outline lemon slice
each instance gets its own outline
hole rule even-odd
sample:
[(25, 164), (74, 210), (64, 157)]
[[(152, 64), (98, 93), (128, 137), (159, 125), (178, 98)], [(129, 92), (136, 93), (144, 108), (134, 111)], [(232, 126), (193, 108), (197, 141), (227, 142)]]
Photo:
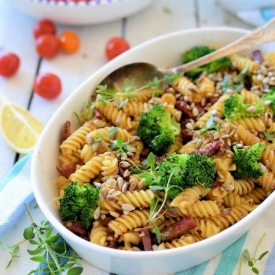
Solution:
[(36, 118), (26, 109), (10, 101), (1, 95), (0, 100), (0, 129), (4, 138), (9, 145), (18, 153), (22, 154), (26, 154), (32, 151), (44, 127), (43, 123)]

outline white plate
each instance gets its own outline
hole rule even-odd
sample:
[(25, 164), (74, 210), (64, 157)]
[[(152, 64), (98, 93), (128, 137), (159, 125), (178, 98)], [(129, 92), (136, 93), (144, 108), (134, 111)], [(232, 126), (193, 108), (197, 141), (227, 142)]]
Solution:
[(140, 11), (145, 8), (153, 2), (153, 0), (110, 0), (94, 1), (89, 3), (83, 2), (68, 4), (64, 2), (60, 2), (45, 0), (6, 0), (19, 10), (37, 19), (48, 19), (60, 24), (77, 25), (81, 25), (96, 24), (108, 22), (132, 15), (133, 14)]

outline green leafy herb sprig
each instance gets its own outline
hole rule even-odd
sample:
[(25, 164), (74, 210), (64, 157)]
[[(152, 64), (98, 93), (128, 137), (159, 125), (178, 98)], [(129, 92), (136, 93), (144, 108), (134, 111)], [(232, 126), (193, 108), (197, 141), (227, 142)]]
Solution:
[(216, 113), (213, 113), (206, 123), (204, 127), (196, 132), (198, 132), (198, 133), (202, 135), (206, 133), (211, 130), (213, 130), (218, 131), (220, 128), (219, 124), (215, 122)]
[(174, 76), (165, 75), (164, 77), (160, 79), (156, 77), (154, 78), (146, 84), (139, 88), (134, 87), (130, 85), (130, 83), (129, 79), (126, 79), (124, 83), (124, 89), (122, 90), (116, 85), (114, 83), (115, 89), (116, 90), (110, 89), (106, 86), (108, 85), (101, 85), (97, 86), (96, 93), (102, 96), (98, 100), (105, 103), (113, 103), (120, 108), (121, 108), (130, 101), (129, 100), (129, 99), (137, 97), (137, 94), (145, 89), (151, 88), (152, 89), (156, 91), (160, 89), (161, 83), (166, 82), (169, 84), (175, 79), (179, 77), (179, 75), (172, 75)]
[(34, 221), (30, 212), (29, 207), (25, 205), (27, 211), (27, 215), (31, 221), (31, 225), (24, 229), (23, 235), (24, 239), (20, 242), (12, 246), (5, 245), (0, 241), (0, 246), (7, 252), (11, 254), (11, 258), (7, 265), (8, 268), (15, 258), (19, 258), (20, 244), (27, 241), (36, 248), (32, 249), (26, 249), (30, 256), (30, 260), (37, 262), (39, 265), (36, 269), (29, 272), (28, 275), (37, 273), (39, 274), (44, 273), (52, 275), (61, 275), (64, 271), (68, 275), (79, 275), (83, 272), (83, 267), (81, 267), (81, 257), (79, 256), (67, 245), (59, 234), (53, 234), (53, 228), (48, 221), (42, 221), (40, 225), (37, 225)]
[(225, 75), (224, 78), (224, 80), (220, 83), (220, 87), (223, 94), (230, 90), (238, 92), (243, 88), (244, 88), (245, 78), (245, 77), (247, 74), (247, 67), (245, 67), (236, 77), (235, 75), (232, 79), (229, 75)]
[[(164, 192), (164, 196), (163, 197), (157, 196), (154, 197), (150, 205), (150, 207), (149, 222), (153, 224), (158, 243), (160, 243), (163, 236), (161, 235), (160, 230), (156, 223), (156, 222), (165, 212), (165, 207), (168, 197), (168, 193), (171, 188), (175, 187), (179, 188), (176, 186), (170, 185), (170, 182), (173, 175), (180, 172), (180, 168), (176, 167), (175, 167), (171, 169), (171, 173), (168, 179), (167, 185), (165, 187), (161, 186), (155, 185), (150, 186), (150, 189), (156, 191)], [(169, 232), (166, 233), (169, 234)]]
[(148, 186), (153, 191), (159, 191), (163, 193), (163, 196), (158, 196), (157, 193), (151, 202), (150, 207), (149, 222), (153, 225), (154, 229), (157, 239), (158, 243), (160, 243), (163, 236), (161, 235), (159, 227), (157, 225), (157, 221), (165, 212), (166, 203), (168, 198), (168, 194), (170, 189), (175, 187), (179, 188), (178, 186), (170, 185), (171, 179), (173, 175), (180, 172), (180, 168), (176, 167), (171, 169), (171, 173), (165, 186), (154, 185), (154, 181), (155, 182), (159, 180), (157, 179), (165, 174), (161, 171), (157, 171), (157, 165), (154, 154), (150, 153), (147, 158), (144, 164), (148, 167), (148, 171), (142, 171), (138, 176), (145, 179), (144, 185)]
[(258, 256), (257, 255), (259, 248), (265, 236), (265, 234), (263, 234), (263, 235), (259, 241), (256, 247), (256, 249), (254, 255), (255, 256), (251, 256), (250, 251), (249, 253), (248, 249), (245, 249), (242, 254), (247, 260), (248, 265), (251, 269), (252, 272), (256, 274), (259, 274), (259, 270), (258, 269), (255, 265), (257, 262), (262, 260), (268, 252), (269, 251), (266, 251), (262, 253)]
[(79, 114), (75, 112), (74, 113), (74, 114), (76, 117), (79, 124), (83, 124), (86, 121), (88, 121), (92, 119), (94, 115), (95, 102), (89, 101), (86, 103), (85, 103), (81, 110)]
[(117, 157), (121, 157), (124, 153), (128, 152), (132, 152), (132, 153), (136, 152), (136, 148), (128, 143), (130, 143), (130, 141), (124, 142), (122, 138), (121, 137), (117, 138), (119, 139), (113, 140), (109, 138), (117, 132), (117, 127), (113, 127), (107, 134), (107, 137), (105, 136), (101, 133), (97, 133), (96, 137), (98, 137), (90, 142), (93, 144), (101, 142), (106, 142), (110, 145), (107, 146), (111, 149), (117, 150), (116, 151), (116, 155)]

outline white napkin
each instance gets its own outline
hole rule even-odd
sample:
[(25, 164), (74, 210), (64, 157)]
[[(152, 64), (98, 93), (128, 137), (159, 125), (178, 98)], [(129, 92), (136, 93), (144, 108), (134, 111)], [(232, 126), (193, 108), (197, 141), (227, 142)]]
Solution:
[[(245, 249), (247, 249), (252, 257), (258, 258), (264, 251), (269, 251), (262, 260), (256, 262), (255, 265), (261, 275), (275, 275), (275, 244), (275, 210), (275, 202), (270, 208), (245, 235), (224, 251), (209, 261), (190, 269), (176, 273), (175, 275), (238, 275), (240, 274), (251, 275), (255, 274), (248, 265), (247, 260), (242, 256)], [(22, 240), (22, 236), (24, 228), (30, 225), (30, 221), (25, 214), (25, 203), (29, 204), (32, 215), (36, 223), (40, 223), (45, 218), (40, 210), (36, 205), (31, 189), (30, 172), (31, 155), (27, 155), (20, 160), (15, 165), (0, 184), (0, 242), (4, 243), (11, 246)], [(9, 254), (0, 247), (0, 274), (11, 275), (18, 275), (27, 274), (33, 269), (37, 268), (37, 263), (31, 261), (27, 249), (33, 249), (29, 243), (25, 242), (21, 246), (19, 255), (7, 269), (6, 266), (10, 259)], [(109, 275), (109, 273), (100, 270), (92, 266), (83, 260), (82, 265), (84, 269), (82, 275)], [(260, 244), (256, 255), (254, 255), (260, 240), (264, 236)]]

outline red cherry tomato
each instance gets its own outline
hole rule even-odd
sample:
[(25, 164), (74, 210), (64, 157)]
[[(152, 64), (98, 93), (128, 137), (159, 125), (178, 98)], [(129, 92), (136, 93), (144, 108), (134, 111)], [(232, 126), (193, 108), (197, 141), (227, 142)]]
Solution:
[(46, 73), (37, 76), (34, 83), (34, 89), (35, 93), (42, 97), (46, 99), (53, 99), (57, 97), (61, 92), (62, 86), (60, 78), (54, 74), (50, 73)]
[(59, 37), (59, 41), (60, 47), (64, 52), (69, 54), (74, 53), (79, 49), (80, 43), (79, 36), (78, 38), (77, 34), (72, 31), (68, 30), (66, 30), (61, 33)]
[(105, 49), (105, 53), (108, 60), (110, 60), (114, 58), (124, 52), (130, 48), (130, 46), (128, 42), (122, 37), (112, 37), (107, 43)]
[(53, 58), (54, 57), (58, 54), (60, 48), (58, 39), (53, 35), (49, 34), (43, 34), (38, 37), (36, 41), (36, 50), (38, 54), (42, 57), (49, 59)]
[(4, 77), (10, 77), (16, 73), (18, 69), (20, 64), (20, 60), (18, 56), (16, 54), (12, 53), (5, 53), (0, 56), (0, 75)]
[(36, 39), (41, 35), (44, 34), (50, 34), (55, 35), (56, 33), (56, 27), (54, 23), (52, 21), (48, 20), (42, 20), (38, 22), (37, 22), (34, 27), (33, 30), (33, 34)]

